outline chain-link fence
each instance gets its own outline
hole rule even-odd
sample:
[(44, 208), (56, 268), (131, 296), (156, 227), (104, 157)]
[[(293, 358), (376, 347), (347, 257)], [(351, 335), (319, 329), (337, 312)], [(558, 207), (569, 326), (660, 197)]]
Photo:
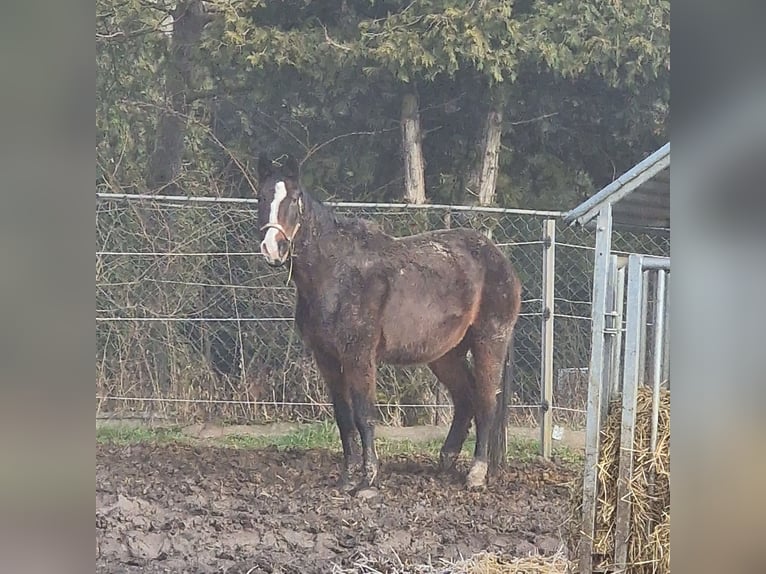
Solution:
[[(326, 388), (292, 324), (294, 289), (287, 281), (287, 271), (271, 269), (260, 256), (254, 201), (205, 198), (146, 198), (101, 194), (97, 198), (97, 416), (165, 417), (186, 422), (201, 419), (248, 423), (278, 420), (316, 420), (332, 416)], [(515, 264), (523, 285), (523, 305), (515, 336), (514, 375), (517, 388), (512, 416), (536, 424), (540, 399), (543, 236), (543, 222), (557, 213), (441, 206), (412, 206), (377, 204), (336, 204), (337, 211), (377, 221), (389, 234), (402, 235), (448, 227), (470, 227), (487, 233)], [(556, 240), (554, 326), (554, 422), (575, 428), (583, 425), (590, 340), (590, 308), (594, 236), (587, 230), (566, 228), (559, 223)], [(449, 397), (427, 368), (379, 367), (378, 404), (381, 421), (387, 424), (443, 423), (449, 421)], [(616, 249), (665, 254), (669, 245), (648, 237), (624, 235), (616, 243)]]

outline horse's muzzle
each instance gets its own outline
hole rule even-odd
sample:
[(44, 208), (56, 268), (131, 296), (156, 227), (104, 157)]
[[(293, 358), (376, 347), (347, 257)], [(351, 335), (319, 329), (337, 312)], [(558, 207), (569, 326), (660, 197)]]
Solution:
[(273, 267), (280, 267), (284, 265), (289, 258), (290, 252), (290, 245), (287, 240), (280, 238), (270, 237), (267, 235), (266, 239), (260, 244), (261, 252), (269, 265)]
[(269, 266), (273, 268), (280, 268), (284, 266), (289, 258), (290, 257), (286, 257), (283, 259), (272, 260), (267, 257), (266, 256), (266, 261)]

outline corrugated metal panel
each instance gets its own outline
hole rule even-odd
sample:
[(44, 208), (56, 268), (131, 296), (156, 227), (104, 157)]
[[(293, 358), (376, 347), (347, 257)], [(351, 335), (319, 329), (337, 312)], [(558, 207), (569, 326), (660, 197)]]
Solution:
[(622, 201), (634, 202), (643, 200), (647, 200), (647, 202), (657, 203), (663, 201), (667, 202), (669, 205), (669, 195), (667, 192), (670, 184), (666, 183), (650, 181), (644, 184), (638, 188)]
[(635, 205), (626, 206), (617, 204), (613, 208), (613, 214), (614, 218), (618, 217), (626, 221), (630, 219), (633, 224), (643, 218), (655, 221), (669, 221), (669, 216), (667, 208), (658, 207)]
[(613, 228), (643, 229), (653, 233), (659, 230), (670, 230), (670, 143), (662, 147), (590, 198), (564, 215), (564, 221), (571, 224), (576, 223), (590, 227), (601, 207), (607, 204), (613, 204)]

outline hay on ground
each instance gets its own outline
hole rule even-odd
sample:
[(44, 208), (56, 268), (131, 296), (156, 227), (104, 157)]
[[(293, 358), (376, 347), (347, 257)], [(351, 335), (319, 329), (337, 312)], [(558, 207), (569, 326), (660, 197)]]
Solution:
[[(670, 509), (669, 465), (670, 421), (670, 392), (661, 388), (656, 453), (650, 452), (652, 397), (652, 388), (642, 387), (638, 390), (634, 444), (633, 476), (629, 486), (631, 504), (631, 530), (628, 547), (629, 574), (669, 574), (669, 531)], [(593, 544), (594, 568), (607, 573), (614, 569), (614, 535), (617, 499), (617, 479), (619, 468), (621, 415), (621, 397), (611, 404), (602, 428), (597, 480), (597, 498), (594, 539)], [(570, 507), (569, 549), (571, 557), (579, 556), (582, 497), (582, 476), (572, 488)]]
[(395, 554), (392, 559), (383, 564), (370, 559), (362, 554), (358, 555), (351, 565), (347, 568), (337, 566), (333, 568), (332, 574), (357, 574), (361, 573), (370, 574), (569, 574), (574, 571), (573, 565), (563, 554), (559, 553), (549, 557), (535, 555), (518, 558), (510, 558), (491, 553), (480, 553), (469, 558), (453, 562), (442, 560), (437, 564), (404, 565)]
[(566, 574), (571, 572), (572, 564), (561, 553), (550, 557), (537, 556), (533, 555), (528, 557), (512, 558), (501, 557), (495, 554), (480, 554), (466, 561), (463, 561), (450, 565), (456, 569), (449, 568), (448, 572), (464, 572), (468, 574)]

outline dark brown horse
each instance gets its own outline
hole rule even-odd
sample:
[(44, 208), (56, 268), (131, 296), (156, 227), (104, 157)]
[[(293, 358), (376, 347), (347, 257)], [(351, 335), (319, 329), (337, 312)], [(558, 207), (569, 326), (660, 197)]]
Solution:
[[(259, 223), (262, 233), (261, 251), (271, 266), (281, 266), (289, 261), (297, 293), (295, 320), (302, 338), (313, 354), (331, 395), (345, 459), (341, 482), (348, 486), (352, 467), (360, 461), (352, 434), (355, 427), (361, 437), (363, 474), (359, 487), (376, 484), (378, 461), (374, 446), (373, 415), (377, 363), (400, 365), (426, 364), (451, 393), (455, 413), (440, 455), (440, 468), (450, 469), (461, 450), (474, 416), (477, 436), (473, 463), (466, 479), (469, 487), (483, 486), (486, 478), (489, 434), (505, 357), (520, 309), (520, 283), (509, 260), (481, 233), (466, 229), (433, 231), (396, 239), (365, 220), (342, 217), (301, 189), (298, 164), (290, 157), (280, 169), (262, 153), (258, 163)], [(473, 369), (465, 358), (470, 349), (473, 359)]]

